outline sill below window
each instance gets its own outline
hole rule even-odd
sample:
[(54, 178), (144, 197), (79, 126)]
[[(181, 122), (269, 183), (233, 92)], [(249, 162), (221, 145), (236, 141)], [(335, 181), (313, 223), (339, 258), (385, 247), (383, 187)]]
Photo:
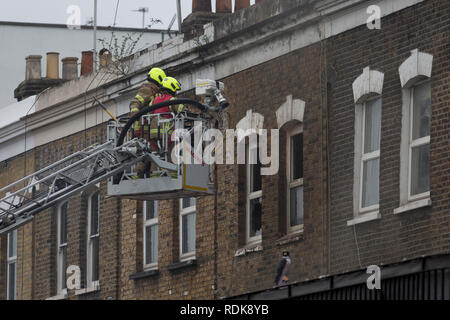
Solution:
[(280, 246), (281, 245), (283, 245), (298, 241), (302, 240), (303, 238), (303, 229), (302, 229), (294, 232), (294, 231), (283, 236), (277, 240), (276, 239), (276, 244)]
[(431, 206), (432, 204), (432, 202), (430, 198), (424, 198), (426, 199), (422, 199), (409, 202), (406, 204), (395, 209), (393, 213), (396, 214), (402, 213), (408, 211), (414, 210), (419, 208)]
[(62, 291), (61, 293), (51, 297), (50, 297), (45, 300), (63, 300), (68, 298), (67, 290)]
[(347, 221), (347, 226), (351, 226), (354, 225), (371, 221), (381, 219), (381, 213), (380, 215), (379, 211), (373, 211), (375, 212), (366, 213)]
[(255, 243), (249, 244), (235, 251), (235, 257), (242, 256), (243, 256), (249, 253), (261, 251), (263, 250), (262, 243), (260, 242)]
[(79, 289), (75, 291), (75, 295), (81, 295), (91, 293), (98, 291), (100, 291), (100, 284), (98, 283), (93, 283), (93, 284), (87, 287), (88, 288)]
[(175, 263), (172, 264), (168, 266), (168, 270), (171, 271), (175, 271), (180, 269), (189, 267), (194, 266), (196, 266), (196, 258), (192, 259)]
[(159, 270), (157, 269), (151, 269), (153, 270), (148, 270), (140, 272), (138, 272), (134, 274), (129, 276), (129, 279), (132, 280), (137, 280), (150, 277), (156, 276), (159, 274)]

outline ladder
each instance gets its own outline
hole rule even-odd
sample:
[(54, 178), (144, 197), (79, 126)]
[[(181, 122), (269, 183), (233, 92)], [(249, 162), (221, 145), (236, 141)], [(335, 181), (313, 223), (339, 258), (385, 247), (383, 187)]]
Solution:
[(52, 206), (58, 202), (62, 201), (98, 183), (122, 172), (148, 156), (145, 150), (146, 141), (139, 139), (132, 139), (119, 147), (115, 147), (115, 142), (111, 140), (101, 145), (94, 145), (75, 153), (5, 187), (0, 190), (0, 195), (4, 195), (0, 202), (0, 235), (17, 228), (33, 219), (35, 214)]
[[(0, 235), (12, 231), (34, 219), (34, 215), (52, 206), (109, 178), (108, 189), (110, 196), (143, 199), (167, 199), (171, 197), (178, 197), (186, 195), (185, 189), (199, 189), (197, 183), (200, 177), (200, 185), (205, 187), (202, 193), (211, 194), (212, 190), (209, 186), (208, 176), (212, 177), (210, 168), (201, 165), (200, 169), (195, 166), (176, 165), (168, 161), (168, 134), (164, 133), (161, 139), (161, 144), (158, 151), (150, 151), (149, 142), (144, 139), (135, 138), (125, 142), (129, 128), (139, 117), (150, 122), (151, 115), (147, 116), (144, 114), (165, 106), (184, 103), (192, 105), (200, 109), (201, 113), (195, 116), (190, 115), (184, 111), (177, 116), (171, 115), (170, 120), (161, 119), (161, 113), (154, 116), (158, 118), (158, 128), (170, 122), (171, 128), (177, 129), (184, 128), (185, 121), (199, 121), (204, 123), (207, 129), (211, 127), (211, 122), (215, 119), (209, 113), (216, 113), (221, 120), (229, 104), (222, 94), (224, 87), (223, 83), (212, 80), (197, 80), (196, 87), (196, 95), (205, 96), (205, 105), (191, 99), (179, 99), (163, 102), (156, 105), (147, 107), (127, 121), (125, 125), (116, 119), (114, 123), (108, 123), (107, 142), (101, 145), (97, 144), (75, 153), (5, 187), (0, 190), (0, 225)], [(161, 173), (161, 177), (149, 179), (134, 179), (128, 169), (144, 160), (150, 161), (156, 164)], [(176, 172), (177, 178), (166, 177), (169, 171)], [(193, 181), (191, 186), (186, 185), (186, 181)], [(211, 106), (212, 102), (219, 106)]]

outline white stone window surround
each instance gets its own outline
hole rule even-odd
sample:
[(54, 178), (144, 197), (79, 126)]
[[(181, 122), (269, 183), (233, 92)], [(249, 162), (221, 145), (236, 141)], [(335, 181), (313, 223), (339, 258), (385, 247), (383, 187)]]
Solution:
[[(67, 224), (68, 206), (68, 202), (67, 201), (60, 203), (57, 207), (57, 296), (62, 296), (67, 295), (66, 278), (66, 272), (67, 264), (66, 266), (67, 252)], [(63, 215), (65, 216), (63, 220)]]
[[(363, 136), (364, 112), (365, 106), (367, 102), (374, 98), (381, 98), (384, 79), (384, 73), (375, 70), (371, 70), (370, 67), (365, 67), (361, 75), (356, 78), (352, 85), (355, 107), (355, 117), (354, 166), (353, 197), (353, 219), (347, 221), (347, 225), (349, 226), (382, 218), (379, 212), (379, 205), (373, 205), (364, 210), (361, 209), (362, 177), (362, 172), (363, 142)], [(379, 150), (377, 155), (379, 158)]]
[[(281, 129), (286, 123), (296, 123), (295, 127), (290, 129), (286, 138), (286, 177), (287, 179), (286, 184), (287, 188), (286, 193), (286, 221), (287, 233), (290, 234), (298, 232), (303, 232), (303, 223), (296, 226), (290, 226), (290, 193), (291, 187), (296, 187), (304, 185), (303, 177), (293, 184), (290, 179), (291, 175), (291, 158), (290, 154), (291, 142), (291, 137), (296, 134), (301, 133), (303, 134), (303, 122), (306, 102), (300, 99), (293, 99), (293, 95), (289, 95), (284, 103), (277, 109), (276, 114), (278, 129)], [(303, 209), (304, 207), (304, 196), (303, 198)]]
[[(399, 179), (400, 191), (400, 206), (394, 210), (394, 214), (398, 214), (404, 212), (413, 210), (421, 207), (430, 206), (432, 204), (429, 191), (415, 196), (410, 196), (410, 178), (411, 158), (410, 154), (411, 132), (411, 107), (413, 100), (412, 96), (414, 91), (415, 86), (431, 79), (433, 56), (429, 54), (421, 52), (417, 49), (413, 49), (411, 53), (410, 57), (403, 62), (399, 68), (399, 73), (402, 90), (402, 124), (401, 135), (400, 158), (400, 175)], [(428, 135), (428, 144), (430, 139)]]
[[(236, 125), (238, 143), (241, 143), (244, 138), (253, 134), (260, 134), (264, 124), (264, 116), (250, 109), (246, 113), (246, 114)], [(250, 204), (252, 200), (262, 199), (262, 184), (261, 189), (255, 192), (249, 192), (250, 188), (251, 172), (251, 165), (247, 161), (246, 166), (246, 218), (245, 222), (246, 226), (246, 244), (259, 244), (262, 240), (262, 234), (255, 236), (250, 236), (250, 216), (251, 212), (250, 208)], [(251, 152), (258, 152), (257, 145), (252, 144), (258, 141), (255, 139), (253, 143), (246, 144), (245, 151), (247, 160), (250, 159)]]

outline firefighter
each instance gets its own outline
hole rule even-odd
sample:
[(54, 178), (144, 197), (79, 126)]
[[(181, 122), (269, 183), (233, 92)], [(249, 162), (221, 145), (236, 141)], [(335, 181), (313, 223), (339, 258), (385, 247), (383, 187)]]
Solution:
[[(175, 97), (177, 93), (181, 88), (179, 81), (172, 77), (167, 77), (162, 81), (161, 88), (161, 92), (151, 101), (150, 105), (153, 105), (167, 101), (176, 99)], [(172, 123), (168, 122), (162, 125), (158, 126), (158, 121), (157, 117), (152, 117), (150, 125), (150, 140), (151, 146), (155, 149), (159, 149), (158, 141), (164, 134), (168, 135), (169, 148), (168, 146), (167, 150), (169, 156), (171, 152), (171, 139), (170, 139), (172, 132), (171, 127)], [(184, 106), (182, 104), (178, 105), (173, 105), (160, 108), (151, 112), (151, 114), (161, 114), (161, 118), (165, 118), (168, 119), (172, 117), (171, 113), (175, 115), (183, 111)], [(152, 171), (156, 170), (152, 163)], [(170, 173), (171, 177), (175, 177), (174, 173)], [(152, 176), (156, 176), (153, 173)]]
[[(147, 78), (148, 82), (142, 85), (137, 94), (130, 103), (130, 117), (132, 117), (137, 113), (143, 108), (149, 105), (153, 100), (160, 92), (161, 88), (161, 84), (166, 77), (165, 73), (162, 69), (158, 68), (152, 68), (149, 72)], [(144, 131), (145, 128), (141, 125), (141, 121), (137, 120), (133, 127), (133, 137), (144, 138), (147, 136)], [(136, 164), (136, 169), (137, 175), (132, 178), (143, 178), (145, 170), (149, 165), (150, 163), (140, 162)]]
[[(161, 91), (161, 85), (166, 76), (165, 72), (159, 68), (152, 68), (149, 72), (147, 78), (148, 82), (142, 85), (138, 93), (132, 100), (130, 104), (130, 117), (134, 116), (137, 113), (144, 107), (149, 105), (153, 100)], [(134, 127), (134, 135), (138, 137), (143, 137), (142, 127), (140, 121), (136, 121)]]

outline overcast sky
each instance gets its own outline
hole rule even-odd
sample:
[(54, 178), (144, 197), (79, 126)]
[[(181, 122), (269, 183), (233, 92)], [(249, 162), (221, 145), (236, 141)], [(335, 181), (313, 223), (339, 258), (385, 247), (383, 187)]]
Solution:
[[(85, 24), (89, 18), (93, 17), (93, 6), (94, 0), (0, 0), (0, 21), (38, 22), (43, 23), (52, 23), (65, 24), (69, 16), (67, 9), (72, 5), (76, 5), (80, 7), (81, 11), (81, 24)], [(98, 0), (98, 25), (105, 26), (113, 25), (116, 6), (119, 1), (119, 6), (116, 23), (117, 26), (128, 27), (142, 27), (142, 13), (131, 11), (144, 7), (150, 8), (146, 16), (146, 22), (150, 23), (150, 18), (158, 19), (162, 20), (163, 24), (157, 24), (152, 27), (155, 29), (166, 29), (176, 11), (176, 0), (102, 0)], [(192, 10), (192, 0), (181, 0), (183, 20)], [(211, 0), (213, 11), (215, 11), (215, 0)], [(173, 30), (178, 28), (177, 22), (174, 23)], [(253, 5), (254, 0), (250, 1)]]

